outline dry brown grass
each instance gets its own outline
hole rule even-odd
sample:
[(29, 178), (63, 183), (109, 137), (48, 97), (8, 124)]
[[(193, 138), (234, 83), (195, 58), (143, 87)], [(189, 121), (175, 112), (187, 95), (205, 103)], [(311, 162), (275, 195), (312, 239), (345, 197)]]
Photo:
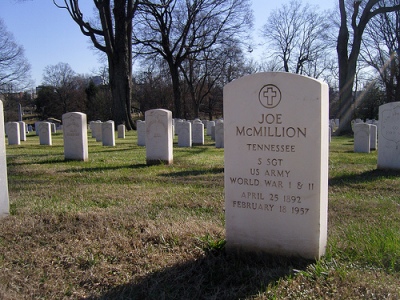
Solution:
[[(106, 148), (90, 141), (90, 163), (64, 162), (60, 137), (55, 136), (53, 148), (35, 147), (36, 137), (30, 137), (24, 146), (7, 148), (11, 205), (12, 215), (0, 221), (0, 299), (345, 299), (400, 299), (400, 284), (398, 264), (391, 267), (373, 257), (362, 258), (356, 247), (366, 237), (361, 235), (354, 241), (346, 240), (354, 233), (351, 226), (373, 230), (384, 227), (400, 228), (399, 210), (400, 181), (397, 174), (384, 174), (373, 172), (374, 166), (361, 155), (356, 159), (338, 141), (331, 151), (331, 174), (329, 220), (329, 243), (326, 257), (317, 262), (292, 258), (246, 255), (238, 258), (224, 253), (223, 149), (214, 149), (210, 140), (206, 146), (189, 149), (176, 148), (173, 166), (145, 166), (144, 149), (134, 146), (135, 134), (129, 133), (124, 141), (118, 140), (116, 148)], [(393, 246), (388, 255), (395, 255), (400, 247)], [(334, 158), (343, 152), (352, 159)], [(370, 251), (366, 244), (362, 251)], [(389, 217), (391, 222), (383, 221)]]

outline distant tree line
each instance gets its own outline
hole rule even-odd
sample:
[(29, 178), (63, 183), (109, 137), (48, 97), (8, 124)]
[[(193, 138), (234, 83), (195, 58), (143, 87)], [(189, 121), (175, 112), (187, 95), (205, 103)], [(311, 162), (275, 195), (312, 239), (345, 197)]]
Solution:
[(400, 100), (400, 34), (400, 0), (338, 0), (338, 7), (333, 11), (322, 11), (317, 7), (295, 0), (285, 2), (267, 17), (261, 32), (265, 53), (260, 61), (254, 62), (248, 56), (255, 46), (251, 39), (253, 17), (249, 0), (242, 1), (236, 0), (160, 0), (94, 1), (96, 16), (91, 19), (79, 10), (79, 1), (53, 0), (58, 7), (66, 9), (85, 35), (91, 39), (95, 48), (105, 54), (106, 60), (107, 79), (103, 85), (96, 85), (86, 78), (73, 73), (58, 79), (65, 63), (46, 68), (36, 107), (43, 117), (48, 116), (58, 117), (64, 112), (74, 110), (86, 111), (90, 119), (112, 119), (118, 123), (125, 123), (128, 128), (133, 128), (132, 112), (141, 113), (152, 108), (166, 108), (173, 112), (174, 117), (187, 118), (202, 117), (213, 118), (222, 116), (222, 91), (225, 84), (244, 75), (262, 71), (277, 71), (290, 72), (309, 76), (326, 81), (330, 87), (330, 118), (341, 118), (342, 132), (348, 131), (351, 118), (377, 118), (377, 106), (383, 103)]

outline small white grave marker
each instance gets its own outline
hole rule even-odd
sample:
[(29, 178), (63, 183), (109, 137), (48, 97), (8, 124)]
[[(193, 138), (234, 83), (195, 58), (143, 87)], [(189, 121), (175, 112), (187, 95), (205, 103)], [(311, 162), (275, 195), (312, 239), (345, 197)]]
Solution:
[(145, 146), (146, 144), (146, 125), (145, 121), (139, 120), (138, 119), (136, 123), (137, 135), (137, 145), (140, 146)]
[(110, 120), (106, 122), (103, 122), (102, 125), (102, 145), (105, 146), (115, 146), (115, 130), (114, 121)]
[(8, 139), (8, 144), (11, 145), (20, 145), (20, 126), (18, 122), (7, 122), (6, 125), (6, 131)]
[(178, 146), (181, 147), (192, 147), (192, 131), (191, 129), (192, 125), (191, 123), (187, 121), (183, 121), (180, 125), (180, 128), (178, 138)]
[(172, 164), (173, 160), (173, 150), (172, 127), (172, 112), (164, 109), (154, 109), (145, 112), (146, 132), (146, 160), (148, 165), (158, 164), (163, 163), (168, 164)]
[(26, 134), (27, 130), (25, 129), (27, 129), (26, 124), (24, 121), (18, 121), (20, 130), (20, 140), (22, 141), (26, 141)]
[(192, 125), (192, 144), (195, 145), (204, 145), (204, 124), (199, 119), (195, 119)]
[(354, 134), (354, 152), (357, 153), (370, 153), (370, 126), (372, 125), (365, 123), (355, 123), (353, 128)]
[(40, 122), (39, 125), (39, 137), (40, 145), (52, 145), (51, 127), (51, 123), (49, 122)]
[(88, 149), (87, 126), (87, 118), (86, 114), (78, 112), (65, 113), (62, 117), (63, 129), (64, 153), (65, 159), (70, 160), (75, 160), (88, 161)]
[(9, 213), (9, 202), (8, 185), (7, 172), (6, 153), (5, 138), (4, 117), (3, 104), (0, 100), (0, 217), (6, 217)]
[(224, 148), (224, 122), (222, 119), (216, 121), (215, 130), (215, 147), (218, 148)]
[(120, 126), (119, 124), (117, 128), (118, 134), (118, 138), (121, 139), (125, 139), (125, 134), (126, 128), (124, 124), (120, 124)]

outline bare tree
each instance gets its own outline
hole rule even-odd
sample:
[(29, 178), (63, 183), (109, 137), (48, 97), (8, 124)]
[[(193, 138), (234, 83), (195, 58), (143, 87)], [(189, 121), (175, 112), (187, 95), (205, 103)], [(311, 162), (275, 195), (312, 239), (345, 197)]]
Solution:
[(240, 40), (252, 25), (252, 15), (249, 0), (189, 0), (185, 1), (173, 0), (161, 0), (156, 2), (145, 1), (144, 5), (140, 7), (135, 24), (134, 36), (135, 52), (141, 55), (159, 55), (168, 63), (174, 94), (174, 114), (177, 118), (182, 116), (181, 79), (180, 69), (183, 62), (203, 51), (209, 50), (235, 38)]
[(274, 10), (270, 15), (267, 22), (262, 29), (262, 35), (268, 45), (272, 50), (272, 60), (276, 61), (278, 58), (282, 63), (282, 71), (317, 77), (325, 70), (325, 58), (329, 45), (327, 36), (330, 28), (326, 13), (320, 13), (316, 6), (312, 6), (308, 4), (303, 5), (300, 0), (292, 0), (287, 4), (283, 4), (281, 8)]
[(42, 87), (47, 87), (46, 92), (47, 97), (50, 93), (52, 97), (51, 101), (40, 101), (38, 103), (41, 107), (46, 106), (47, 114), (53, 114), (53, 117), (60, 118), (62, 114), (73, 111), (84, 111), (86, 108), (86, 98), (84, 92), (88, 81), (82, 76), (77, 75), (67, 63), (57, 63), (59, 64), (46, 66), (43, 75)]
[(95, 48), (105, 53), (107, 56), (109, 72), (109, 80), (113, 101), (112, 113), (114, 121), (118, 124), (125, 123), (127, 129), (132, 129), (134, 125), (131, 116), (132, 65), (132, 20), (139, 4), (138, 0), (115, 1), (107, 0), (93, 0), (101, 24), (97, 27), (96, 23), (84, 18), (84, 16), (79, 7), (79, 0), (63, 0), (63, 5), (58, 4), (56, 0), (52, 0), (57, 7), (66, 9), (72, 18), (79, 26), (83, 34), (90, 38)]
[[(384, 84), (386, 92), (386, 101), (389, 102), (400, 101), (400, 23), (400, 11), (394, 11), (396, 12), (383, 13), (371, 20), (365, 31), (365, 35), (363, 41), (364, 46), (360, 54), (362, 59), (367, 65), (372, 67), (378, 72), (380, 80)], [(391, 0), (387, 3), (396, 4), (400, 4), (400, 0)]]
[(337, 42), (337, 48), (339, 72), (339, 110), (340, 126), (338, 132), (342, 134), (351, 130), (351, 108), (353, 96), (353, 87), (357, 68), (356, 68), (361, 48), (363, 35), (367, 25), (374, 17), (380, 14), (395, 11), (400, 9), (400, 4), (391, 4), (387, 5), (385, 0), (371, 0), (365, 1), (359, 0), (348, 2), (344, 0), (339, 0), (340, 22), (340, 27)]
[(0, 93), (9, 91), (12, 85), (12, 91), (24, 89), (31, 83), (30, 72), (31, 65), (27, 61), (24, 54), (24, 48), (16, 43), (11, 32), (8, 31), (2, 19), (0, 19)]

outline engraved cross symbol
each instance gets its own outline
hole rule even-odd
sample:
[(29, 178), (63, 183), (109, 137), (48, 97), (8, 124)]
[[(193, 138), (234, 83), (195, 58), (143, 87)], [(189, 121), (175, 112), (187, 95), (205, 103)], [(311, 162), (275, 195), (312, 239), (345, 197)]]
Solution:
[(267, 98), (267, 104), (271, 106), (273, 105), (274, 98), (277, 96), (277, 92), (273, 90), (273, 87), (268, 87), (266, 91), (263, 92), (263, 97), (266, 98)]

